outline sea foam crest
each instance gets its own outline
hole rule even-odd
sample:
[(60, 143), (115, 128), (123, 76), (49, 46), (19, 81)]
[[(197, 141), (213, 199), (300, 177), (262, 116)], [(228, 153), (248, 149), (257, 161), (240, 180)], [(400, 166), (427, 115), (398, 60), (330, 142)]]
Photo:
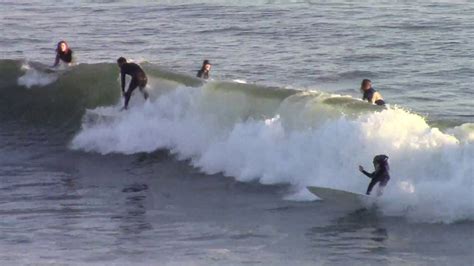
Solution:
[[(301, 121), (295, 127), (285, 119), (305, 119), (309, 116), (299, 116), (300, 112), (318, 112), (313, 115), (329, 115), (322, 108), (315, 108), (310, 104), (298, 106), (309, 109), (296, 112), (294, 108), (287, 108), (288, 102), (282, 103), (285, 108), (275, 108), (273, 116), (260, 117), (254, 114), (250, 115), (240, 108), (242, 98), (208, 97), (213, 93), (220, 93), (202, 88), (181, 87), (142, 105), (133, 106), (130, 110), (112, 116), (106, 121), (84, 119), (83, 128), (72, 141), (71, 148), (102, 153), (118, 153), (131, 154), (139, 152), (151, 152), (157, 149), (169, 149), (181, 159), (191, 159), (191, 163), (207, 174), (222, 173), (242, 181), (256, 180), (263, 184), (290, 183), (297, 191), (286, 198), (298, 200), (313, 200), (313, 196), (306, 192), (305, 187), (311, 185), (325, 186), (363, 193), (369, 180), (357, 171), (359, 163), (370, 170), (373, 156), (381, 153), (389, 155), (392, 178), (380, 202), (381, 210), (388, 215), (403, 215), (416, 220), (431, 222), (436, 221), (449, 222), (464, 219), (474, 219), (473, 172), (474, 149), (471, 141), (460, 141), (457, 134), (448, 134), (429, 126), (421, 116), (399, 109), (391, 109), (375, 112), (368, 112), (353, 116), (330, 114), (330, 119)], [(118, 107), (106, 107), (114, 110)]]

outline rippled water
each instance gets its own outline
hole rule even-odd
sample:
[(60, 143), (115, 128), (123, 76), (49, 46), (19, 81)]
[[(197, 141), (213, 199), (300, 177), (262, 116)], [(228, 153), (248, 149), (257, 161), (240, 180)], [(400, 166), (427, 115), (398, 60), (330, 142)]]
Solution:
[(416, 3), (375, 1), (361, 3), (345, 1), (242, 1), (237, 4), (232, 1), (154, 1), (139, 3), (132, 1), (115, 1), (103, 2), (39, 1), (32, 4), (4, 1), (2, 10), (4, 37), (1, 43), (3, 58), (23, 58), (46, 62), (53, 61), (55, 43), (60, 39), (66, 39), (74, 50), (79, 62), (114, 62), (119, 55), (154, 62), (173, 70), (194, 74), (205, 57), (213, 63), (213, 76), (220, 79), (244, 79), (252, 82), (309, 88), (358, 96), (360, 80), (370, 77), (389, 103), (398, 104), (429, 116), (467, 122), (473, 122), (472, 82), (474, 52), (472, 40), (474, 36), (473, 3), (469, 1), (420, 1)]

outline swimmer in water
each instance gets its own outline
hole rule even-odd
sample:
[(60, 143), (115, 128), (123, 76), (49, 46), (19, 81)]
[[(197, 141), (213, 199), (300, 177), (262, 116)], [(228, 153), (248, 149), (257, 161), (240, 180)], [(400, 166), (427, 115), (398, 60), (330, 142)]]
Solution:
[(198, 71), (197, 76), (197, 77), (205, 79), (209, 79), (209, 75), (211, 67), (209, 60), (204, 60), (201, 69)]
[(61, 61), (67, 64), (71, 64), (73, 59), (72, 57), (73, 51), (71, 50), (66, 42), (62, 40), (57, 45), (56, 52), (56, 56), (55, 61), (53, 67), (57, 67), (60, 62)]
[(361, 88), (360, 89), (363, 94), (363, 100), (367, 100), (369, 102), (373, 104), (380, 105), (385, 105), (385, 103), (380, 93), (374, 89), (372, 87), (372, 82), (368, 79), (364, 79), (361, 84)]

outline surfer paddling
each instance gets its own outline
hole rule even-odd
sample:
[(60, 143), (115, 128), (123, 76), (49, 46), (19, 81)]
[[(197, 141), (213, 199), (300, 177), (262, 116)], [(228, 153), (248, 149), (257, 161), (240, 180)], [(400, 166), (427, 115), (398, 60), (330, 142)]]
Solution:
[(380, 105), (385, 105), (385, 103), (380, 93), (374, 89), (372, 88), (372, 84), (371, 80), (367, 79), (364, 79), (361, 84), (361, 85), (360, 89), (363, 94), (363, 96), (362, 100), (366, 100), (371, 103), (373, 104)]
[(209, 77), (211, 66), (211, 62), (210, 64), (209, 60), (204, 60), (201, 68), (197, 73), (197, 77), (204, 79), (209, 79)]
[(58, 42), (56, 50), (56, 56), (55, 61), (53, 67), (57, 67), (60, 62), (61, 61), (67, 64), (71, 64), (73, 59), (72, 56), (73, 51), (68, 47), (70, 46), (66, 43), (67, 42), (63, 40), (59, 42)]
[(368, 186), (367, 190), (366, 195), (370, 195), (371, 191), (375, 184), (379, 183), (378, 188), (377, 196), (381, 196), (383, 188), (385, 187), (390, 179), (389, 170), (388, 160), (388, 156), (384, 155), (376, 155), (373, 160), (375, 171), (371, 173), (366, 172), (363, 167), (359, 165), (359, 170), (368, 177), (372, 179)]
[[(138, 87), (143, 94), (144, 98), (147, 99), (149, 94), (145, 91), (145, 87), (147, 83), (147, 77), (145, 73), (142, 68), (138, 65), (134, 63), (127, 63), (127, 61), (123, 56), (117, 59), (117, 63), (120, 69), (121, 75), (121, 85), (122, 93), (125, 98), (125, 103), (122, 109), (128, 109), (128, 104), (131, 97), (133, 91)], [(129, 74), (132, 78), (129, 85), (128, 89), (125, 93), (125, 76)]]

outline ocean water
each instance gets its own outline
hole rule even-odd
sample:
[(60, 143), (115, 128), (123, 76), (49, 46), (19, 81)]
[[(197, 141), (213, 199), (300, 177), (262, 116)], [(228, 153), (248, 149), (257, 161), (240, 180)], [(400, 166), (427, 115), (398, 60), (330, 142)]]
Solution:
[[(438, 265), (474, 265), (474, 63), (474, 2), (468, 1), (205, 1), (0, 1), (0, 93), (0, 265)], [(320, 200), (306, 189), (309, 185), (324, 186), (362, 193), (369, 181), (357, 171), (359, 164), (370, 170), (374, 154), (388, 154), (392, 179), (376, 205), (357, 209)], [(148, 74), (150, 98), (147, 102), (135, 92), (129, 110), (122, 113), (118, 69), (115, 62), (120, 55), (139, 63)], [(47, 69), (54, 61), (56, 42), (65, 39), (74, 51), (76, 65), (53, 72)], [(360, 81), (369, 77), (388, 103), (387, 109), (361, 102)], [(211, 79), (208, 83), (194, 77), (203, 59), (212, 61)]]

